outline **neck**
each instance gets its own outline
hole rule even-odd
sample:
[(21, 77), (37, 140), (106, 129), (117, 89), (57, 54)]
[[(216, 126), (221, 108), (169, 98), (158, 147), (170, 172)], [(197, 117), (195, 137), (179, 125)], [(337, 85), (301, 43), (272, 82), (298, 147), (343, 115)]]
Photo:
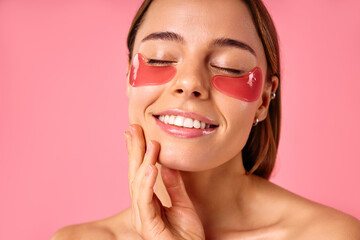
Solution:
[(241, 205), (246, 197), (249, 183), (248, 176), (246, 176), (241, 157), (237, 157), (216, 168), (200, 172), (181, 172), (182, 177), (186, 187), (187, 192), (195, 207), (205, 228), (207, 227), (212, 228), (219, 224), (227, 226), (225, 222), (229, 220), (229, 216), (234, 215), (234, 209), (241, 211), (244, 206)]
[(235, 221), (239, 223), (239, 219), (246, 219), (249, 214), (249, 201), (251, 177), (246, 175), (242, 160), (241, 153), (240, 155), (220, 166), (209, 170), (198, 172), (181, 172), (182, 177), (188, 194), (193, 203), (196, 210), (202, 222), (205, 229), (210, 229), (227, 228), (228, 224)]

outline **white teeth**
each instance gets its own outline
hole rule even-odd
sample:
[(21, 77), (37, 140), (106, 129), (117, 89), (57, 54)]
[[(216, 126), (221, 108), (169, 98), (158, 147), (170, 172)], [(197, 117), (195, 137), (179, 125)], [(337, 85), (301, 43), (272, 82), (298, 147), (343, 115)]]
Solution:
[(168, 115), (162, 115), (158, 117), (158, 119), (166, 124), (169, 124), (181, 127), (192, 128), (201, 129), (210, 128), (210, 124), (206, 124), (206, 123), (201, 121), (192, 119), (190, 118), (186, 118), (182, 116)]
[(193, 127), (199, 129), (201, 126), (200, 121), (196, 120), (194, 120)]
[(173, 115), (172, 114), (169, 118), (168, 124), (169, 123), (170, 124), (174, 124), (175, 120), (175, 116)]
[(193, 120), (190, 118), (186, 118), (184, 121), (184, 122), (183, 126), (188, 128), (192, 128), (193, 126)]
[(183, 126), (184, 121), (184, 117), (180, 116), (176, 116), (174, 123), (174, 125), (179, 126)]
[(166, 115), (164, 121), (167, 125), (169, 119), (169, 115)]

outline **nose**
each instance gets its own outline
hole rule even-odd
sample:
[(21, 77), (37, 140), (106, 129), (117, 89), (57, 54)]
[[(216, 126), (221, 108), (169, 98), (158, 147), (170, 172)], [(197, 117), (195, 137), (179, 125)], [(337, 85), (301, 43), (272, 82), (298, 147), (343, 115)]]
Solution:
[(171, 90), (173, 95), (178, 96), (197, 99), (202, 100), (209, 98), (210, 81), (209, 77), (210, 77), (206, 70), (202, 67), (198, 65), (192, 64), (190, 62), (189, 66), (185, 66), (178, 68), (177, 75), (175, 76), (174, 83)]

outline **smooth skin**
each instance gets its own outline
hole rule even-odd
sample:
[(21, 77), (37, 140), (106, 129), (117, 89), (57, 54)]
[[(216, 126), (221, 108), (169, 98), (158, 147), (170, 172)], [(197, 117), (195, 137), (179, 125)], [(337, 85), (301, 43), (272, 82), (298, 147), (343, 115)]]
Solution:
[(160, 151), (160, 146), (157, 142), (151, 141), (147, 144), (147, 148), (146, 152), (134, 150), (134, 148), (145, 149), (136, 147), (139, 145), (144, 146), (144, 143), (141, 128), (135, 126), (130, 129), (134, 134), (126, 134), (129, 157), (131, 160), (129, 172), (130, 192), (132, 200), (132, 225), (135, 226), (136, 231), (141, 234), (144, 239), (196, 239), (200, 240), (205, 238), (204, 232), (201, 222), (191, 201), (186, 192), (184, 184), (178, 171), (163, 167), (162, 170), (162, 176), (164, 184), (172, 202), (172, 207), (168, 208), (163, 207), (159, 199), (154, 194), (153, 190), (158, 171), (155, 165)]
[[(125, 133), (129, 158), (129, 186), (132, 199), (131, 207), (109, 218), (95, 222), (69, 226), (62, 229), (55, 233), (52, 240), (86, 239), (90, 240), (155, 239), (159, 240), (186, 239), (219, 239), (223, 240), (242, 239), (272, 239), (305, 240), (309, 239), (326, 240), (358, 240), (360, 235), (359, 222), (354, 218), (338, 211), (302, 198), (263, 179), (253, 176), (247, 176), (248, 188), (254, 189), (248, 193), (247, 211), (253, 212), (254, 226), (269, 221), (269, 224), (245, 230), (240, 226), (239, 222), (245, 222), (240, 219), (227, 226), (221, 222), (217, 222), (218, 228), (204, 228), (194, 206), (185, 189), (185, 185), (178, 171), (163, 167), (161, 173), (166, 189), (170, 196), (173, 206), (169, 208), (162, 206), (153, 191), (155, 180), (158, 170), (154, 165), (157, 159), (160, 149), (160, 145), (152, 141), (148, 143), (149, 148), (145, 152), (145, 143), (141, 126), (133, 125), (130, 132)], [(222, 211), (211, 211), (216, 213)], [(240, 206), (241, 202), (234, 209)]]
[[(276, 239), (303, 240), (314, 239), (338, 240), (342, 239), (353, 240), (360, 240), (360, 224), (357, 219), (336, 210), (305, 199), (255, 175), (245, 175), (241, 151), (245, 144), (255, 118), (261, 121), (266, 118), (270, 100), (270, 93), (277, 90), (278, 80), (275, 76), (263, 84), (263, 92), (259, 99), (253, 102), (244, 102), (225, 95), (211, 87), (210, 80), (214, 74), (231, 75), (223, 68), (240, 69), (246, 72), (258, 65), (265, 75), (267, 68), (265, 53), (246, 5), (238, 0), (155, 0), (149, 9), (135, 39), (134, 54), (140, 52), (146, 57), (173, 61), (178, 73), (172, 81), (163, 85), (134, 88), (128, 85), (130, 131), (125, 132), (129, 162), (129, 186), (132, 203), (129, 208), (109, 218), (103, 220), (66, 227), (55, 233), (52, 240), (77, 239), (146, 239), (166, 240), (185, 239), (229, 240), (236, 239)], [(172, 108), (177, 108), (198, 113), (214, 120), (220, 126), (213, 134), (191, 139), (178, 138), (160, 131), (152, 114)], [(227, 37), (247, 43), (254, 49), (255, 55), (245, 50), (211, 45), (212, 40)], [(164, 40), (140, 41), (149, 34), (164, 31), (174, 32), (183, 38), (183, 42)], [(162, 165), (161, 174), (155, 165)]]

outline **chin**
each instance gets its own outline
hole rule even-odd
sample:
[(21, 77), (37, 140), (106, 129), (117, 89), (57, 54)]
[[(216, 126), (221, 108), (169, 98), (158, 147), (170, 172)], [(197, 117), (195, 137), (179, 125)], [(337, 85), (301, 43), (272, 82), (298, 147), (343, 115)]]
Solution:
[(202, 157), (198, 156), (200, 152), (194, 152), (194, 148), (190, 151), (185, 151), (168, 149), (163, 148), (160, 152), (159, 159), (160, 164), (172, 169), (183, 171), (194, 172), (198, 172), (208, 170), (217, 166), (212, 166), (210, 159), (205, 156), (208, 154), (202, 154), (201, 153)]

